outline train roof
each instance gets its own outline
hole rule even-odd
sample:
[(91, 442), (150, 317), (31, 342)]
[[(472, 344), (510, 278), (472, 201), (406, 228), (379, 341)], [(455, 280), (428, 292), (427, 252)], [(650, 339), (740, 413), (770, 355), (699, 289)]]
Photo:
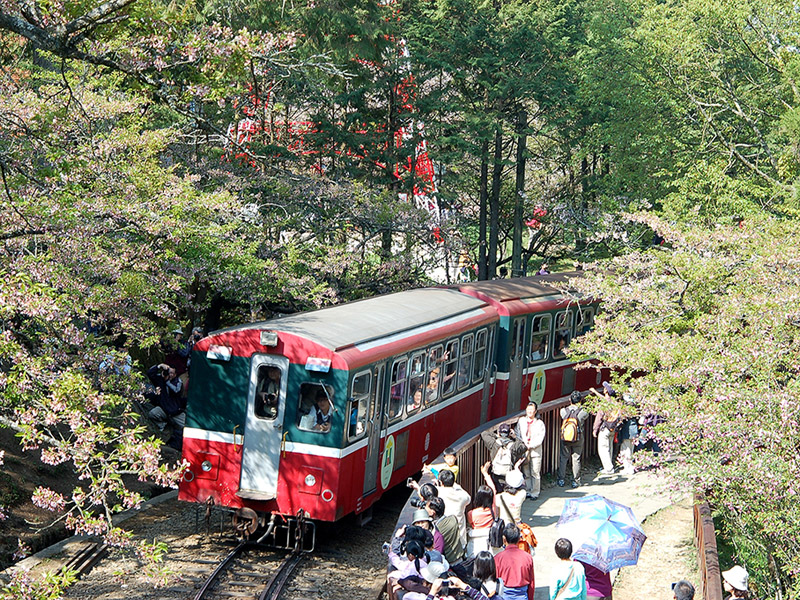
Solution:
[(237, 326), (213, 332), (211, 335), (240, 330), (257, 329), (282, 331), (304, 337), (330, 349), (335, 350), (389, 336), (427, 325), (472, 313), (480, 314), (487, 303), (483, 300), (446, 288), (423, 288), (374, 297), (308, 312), (299, 313), (259, 322)]
[(540, 297), (556, 296), (562, 293), (554, 284), (562, 284), (572, 278), (580, 275), (580, 271), (571, 271), (537, 276), (459, 283), (454, 288), (467, 293), (478, 293), (494, 301), (503, 302), (520, 299), (526, 299)]

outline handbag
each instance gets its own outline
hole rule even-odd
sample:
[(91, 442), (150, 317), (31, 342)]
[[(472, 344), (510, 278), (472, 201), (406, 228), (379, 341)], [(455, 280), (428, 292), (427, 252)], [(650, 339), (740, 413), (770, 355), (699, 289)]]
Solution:
[(570, 574), (561, 587), (554, 598), (554, 600), (560, 600), (560, 599), (567, 588), (574, 574), (575, 568), (575, 564), (572, 560), (572, 565), (570, 570)]

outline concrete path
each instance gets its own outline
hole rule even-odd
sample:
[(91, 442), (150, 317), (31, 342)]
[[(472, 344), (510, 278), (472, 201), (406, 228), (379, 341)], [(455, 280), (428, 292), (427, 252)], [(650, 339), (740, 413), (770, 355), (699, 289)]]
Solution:
[(640, 521), (644, 521), (646, 517), (670, 505), (672, 501), (663, 480), (648, 472), (641, 472), (631, 475), (594, 476), (584, 470), (582, 478), (584, 483), (579, 488), (571, 489), (569, 480), (564, 488), (543, 482), (541, 493), (537, 501), (528, 500), (523, 504), (522, 519), (532, 527), (538, 541), (534, 562), (536, 589), (535, 600), (549, 600), (549, 585), (552, 570), (559, 560), (554, 554), (554, 545), (559, 536), (556, 526), (562, 511), (566, 499), (593, 494), (598, 494), (630, 507)]

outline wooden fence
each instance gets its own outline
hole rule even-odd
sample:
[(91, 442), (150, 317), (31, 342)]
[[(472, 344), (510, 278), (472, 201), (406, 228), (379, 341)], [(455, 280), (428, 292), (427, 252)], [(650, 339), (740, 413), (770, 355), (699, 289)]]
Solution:
[(702, 599), (707, 600), (723, 600), (723, 594), (715, 529), (709, 505), (700, 497), (696, 495), (693, 508), (695, 539), (702, 586)]

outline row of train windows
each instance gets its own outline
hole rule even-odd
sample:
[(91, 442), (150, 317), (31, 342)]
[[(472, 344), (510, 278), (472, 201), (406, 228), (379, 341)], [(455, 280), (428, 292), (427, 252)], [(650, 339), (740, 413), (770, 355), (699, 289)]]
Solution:
[[(488, 367), (493, 330), (483, 329), (475, 333), (469, 333), (461, 337), (394, 360), (390, 369), (390, 390), (387, 411), (390, 424), (406, 418), (483, 380)], [(580, 335), (592, 327), (594, 316), (593, 308), (583, 308), (575, 313), (568, 311), (556, 313), (553, 328), (553, 315), (535, 315), (531, 321), (530, 349), (526, 358), (533, 364), (564, 357), (563, 350), (575, 335)], [(333, 408), (333, 387), (318, 383), (303, 383), (300, 387), (297, 425), (299, 429), (325, 433), (329, 431)], [(371, 371), (357, 373), (352, 382), (351, 387), (347, 437), (350, 442), (365, 434), (367, 420), (373, 421), (370, 405), (373, 375)], [(256, 388), (255, 415), (262, 419), (272, 420), (277, 416), (281, 374), (279, 367), (263, 365), (259, 368)], [(510, 355), (513, 361), (524, 352), (525, 318), (518, 318), (513, 321)]]
[(553, 314), (535, 315), (531, 321), (530, 345), (528, 355), (524, 356), (525, 318), (516, 318), (513, 323), (509, 351), (512, 361), (526, 357), (529, 363), (541, 363), (551, 359), (560, 359), (564, 357), (564, 350), (575, 336), (581, 335), (592, 328), (594, 319), (594, 309), (586, 307), (574, 312), (568, 311), (556, 313), (555, 318), (555, 327), (553, 327)]
[[(409, 357), (398, 358), (391, 363), (387, 414), (390, 423), (406, 418), (483, 380), (490, 358), (490, 333), (488, 329), (482, 329), (475, 333), (469, 333), (458, 339), (449, 340), (444, 344), (438, 344), (414, 353)], [(352, 441), (363, 435), (367, 420), (372, 421), (374, 415), (370, 413), (370, 395), (372, 387), (372, 372), (364, 371), (354, 376), (351, 387), (348, 427), (348, 440)]]

